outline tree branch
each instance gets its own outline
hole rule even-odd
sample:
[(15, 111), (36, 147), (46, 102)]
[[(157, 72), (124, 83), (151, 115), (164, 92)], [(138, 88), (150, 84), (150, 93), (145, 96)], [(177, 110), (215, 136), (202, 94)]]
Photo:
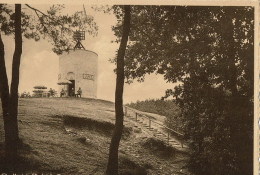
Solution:
[(37, 12), (41, 13), (42, 15), (47, 17), (53, 20), (54, 22), (55, 20), (48, 15), (37, 9), (27, 4), (25, 4), (26, 6), (33, 10), (34, 10), (38, 17), (38, 13)]
[[(45, 25), (48, 25), (48, 23), (47, 23), (43, 20), (41, 20), (41, 15), (40, 17), (39, 13), (43, 16), (47, 18), (53, 22), (59, 25), (60, 27), (61, 35), (64, 29), (63, 23), (61, 23), (57, 20), (56, 19), (51, 17), (43, 12), (27, 4), (25, 4), (26, 6), (34, 11), (37, 16), (39, 20), (41, 25), (46, 29), (48, 34), (50, 34), (49, 28)], [(68, 39), (65, 35), (64, 37), (68, 40)]]
[(25, 4), (25, 5), (34, 11), (35, 11), (35, 12), (39, 19), (40, 19), (40, 17), (38, 13), (42, 14), (42, 15), (51, 20), (51, 21), (56, 23), (62, 27), (63, 27), (63, 24), (58, 22), (55, 18), (50, 17), (50, 15), (48, 15), (41, 11), (27, 4)]

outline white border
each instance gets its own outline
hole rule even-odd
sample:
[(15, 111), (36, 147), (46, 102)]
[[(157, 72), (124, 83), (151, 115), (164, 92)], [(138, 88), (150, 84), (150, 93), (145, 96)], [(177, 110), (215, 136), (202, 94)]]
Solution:
[(259, 91), (259, 62), (259, 48), (260, 50), (259, 43), (259, 2), (256, 0), (219, 0), (215, 1), (209, 0), (210, 1), (203, 0), (205, 1), (195, 0), (184, 0), (186, 1), (178, 0), (159, 0), (161, 1), (155, 0), (133, 0), (129, 1), (121, 0), (73, 0), (75, 1), (69, 0), (47, 0), (43, 1), (37, 0), (0, 0), (0, 3), (5, 3), (12, 4), (16, 3), (27, 4), (25, 3), (34, 4), (76, 4), (95, 5), (93, 4), (100, 5), (131, 5), (179, 5), (202, 6), (255, 6), (255, 15), (254, 48), (254, 175), (260, 175), (259, 168), (259, 147), (260, 149), (259, 136), (260, 136), (258, 122), (260, 116), (259, 109), (259, 101), (258, 97)]

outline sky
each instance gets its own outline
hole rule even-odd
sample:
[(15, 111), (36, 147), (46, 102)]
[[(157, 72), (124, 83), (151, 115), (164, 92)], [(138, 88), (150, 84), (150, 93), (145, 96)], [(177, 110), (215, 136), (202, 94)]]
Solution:
[[(119, 45), (119, 44), (110, 42), (116, 39), (111, 28), (116, 22), (116, 17), (112, 14), (106, 14), (102, 12), (97, 12), (85, 5), (86, 10), (88, 15), (92, 15), (99, 28), (97, 37), (86, 36), (86, 40), (82, 41), (82, 43), (86, 49), (96, 52), (98, 55), (98, 83), (97, 98), (112, 101), (114, 101), (115, 85), (116, 76), (114, 72), (115, 64), (109, 62), (109, 59), (114, 58)], [(41, 40), (37, 42), (23, 38), (23, 50), (20, 68), (20, 79), (19, 92), (32, 92), (34, 86), (38, 85), (42, 85), (58, 90), (57, 80), (58, 82), (59, 60), (59, 56), (52, 52), (52, 46), (47, 40)], [(164, 94), (165, 90), (174, 87), (172, 83), (166, 83), (161, 75), (152, 74), (146, 77), (145, 81), (141, 83), (135, 81), (133, 84), (125, 84), (124, 93), (124, 103), (134, 102), (138, 100), (153, 99), (161, 98)], [(12, 59), (14, 44), (13, 36), (3, 36), (3, 41), (5, 45), (6, 63), (9, 80), (10, 82)], [(65, 5), (63, 13), (70, 14), (76, 11), (83, 11), (83, 5), (69, 5), (69, 7)], [(49, 5), (41, 5), (35, 4), (31, 6), (38, 8), (44, 12), (48, 9)]]

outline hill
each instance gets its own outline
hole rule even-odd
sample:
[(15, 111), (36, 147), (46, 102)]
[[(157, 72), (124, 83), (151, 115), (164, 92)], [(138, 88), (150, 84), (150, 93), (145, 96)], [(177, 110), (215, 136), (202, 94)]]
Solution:
[[(108, 150), (114, 123), (114, 103), (106, 101), (100, 100), (77, 98), (30, 98), (26, 99), (19, 99), (19, 115), (18, 115), (20, 134), (22, 141), (20, 153), (21, 159), (16, 167), (8, 167), (4, 161), (0, 162), (0, 169), (1, 173), (13, 172), (18, 173), (41, 173), (80, 174), (92, 174), (103, 175), (105, 170), (108, 156)], [(129, 118), (125, 118), (125, 125), (123, 137), (120, 147), (120, 174), (177, 174), (175, 175), (187, 174), (186, 165), (188, 156), (184, 153), (151, 136), (144, 128), (140, 128), (137, 123), (133, 121)], [(3, 154), (3, 147), (4, 137), (2, 116), (1, 118), (0, 125), (0, 142), (1, 154)]]

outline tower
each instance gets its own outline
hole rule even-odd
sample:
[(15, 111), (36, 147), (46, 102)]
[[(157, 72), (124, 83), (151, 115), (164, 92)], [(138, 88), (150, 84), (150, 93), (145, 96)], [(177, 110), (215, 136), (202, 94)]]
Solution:
[(82, 97), (93, 98), (97, 98), (97, 74), (98, 60), (98, 56), (95, 52), (85, 49), (81, 42), (81, 41), (85, 39), (85, 31), (76, 31), (73, 36), (73, 37), (76, 42), (75, 48), (68, 52), (64, 52), (59, 58), (59, 69), (58, 82), (69, 82), (63, 84), (65, 85), (60, 87), (60, 92), (62, 88), (66, 91), (66, 96), (71, 96), (74, 90), (75, 94), (80, 87), (82, 91)]

